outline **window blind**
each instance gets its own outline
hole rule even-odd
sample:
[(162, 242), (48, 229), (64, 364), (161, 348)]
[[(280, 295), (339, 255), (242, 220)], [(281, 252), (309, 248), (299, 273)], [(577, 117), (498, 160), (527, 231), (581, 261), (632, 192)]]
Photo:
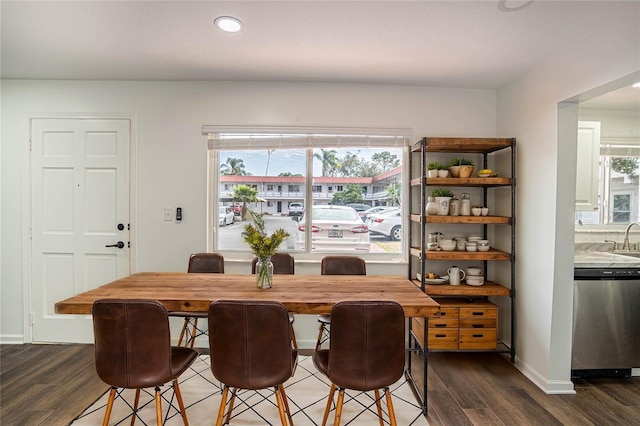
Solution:
[(344, 127), (337, 128), (315, 127), (271, 127), (219, 126), (205, 125), (202, 130), (203, 134), (208, 136), (208, 149), (213, 150), (227, 149), (228, 150), (289, 148), (362, 147), (403, 147), (409, 144), (412, 130), (407, 128), (366, 128)]

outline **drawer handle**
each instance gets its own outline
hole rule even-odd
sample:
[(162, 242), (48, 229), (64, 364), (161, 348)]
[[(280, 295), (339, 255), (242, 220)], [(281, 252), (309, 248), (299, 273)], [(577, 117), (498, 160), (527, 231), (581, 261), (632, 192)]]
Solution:
[(472, 315), (476, 316), (480, 316), (484, 315), (484, 312), (472, 312)]
[(446, 312), (440, 312), (440, 316), (445, 316), (446, 314)]
[(474, 324), (473, 323), (472, 328), (482, 328), (485, 326), (482, 324)]
[(448, 325), (444, 324), (434, 324), (434, 325), (437, 329), (438, 327), (440, 328), (444, 328)]
[(471, 336), (478, 338), (482, 338), (485, 336), (482, 334), (474, 334)]
[(435, 337), (440, 338), (444, 338), (447, 336), (444, 334), (435, 334)]

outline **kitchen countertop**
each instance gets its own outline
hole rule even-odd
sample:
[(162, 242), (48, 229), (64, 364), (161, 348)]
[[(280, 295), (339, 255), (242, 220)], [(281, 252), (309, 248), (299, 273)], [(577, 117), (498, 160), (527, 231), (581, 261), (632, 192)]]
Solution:
[(640, 267), (640, 257), (627, 256), (620, 253), (591, 251), (589, 252), (576, 252), (574, 255), (574, 266), (584, 268), (633, 268)]

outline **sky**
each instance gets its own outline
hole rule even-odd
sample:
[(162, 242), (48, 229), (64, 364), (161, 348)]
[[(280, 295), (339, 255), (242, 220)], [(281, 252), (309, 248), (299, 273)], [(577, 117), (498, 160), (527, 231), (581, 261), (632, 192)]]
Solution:
[[(280, 149), (272, 152), (267, 171), (267, 150), (258, 150), (220, 151), (220, 164), (224, 164), (228, 158), (237, 158), (242, 159), (245, 165), (245, 170), (255, 176), (276, 176), (283, 172), (305, 175), (305, 167), (306, 163), (305, 154), (305, 149)], [(359, 157), (369, 160), (373, 154), (380, 151), (380, 149), (364, 148), (336, 148), (338, 157), (342, 157), (348, 152), (354, 153), (359, 152)], [(314, 164), (315, 176), (321, 176), (321, 165), (319, 161), (314, 159)], [(401, 158), (403, 153), (399, 148), (397, 154)], [(393, 152), (395, 149), (384, 149)]]

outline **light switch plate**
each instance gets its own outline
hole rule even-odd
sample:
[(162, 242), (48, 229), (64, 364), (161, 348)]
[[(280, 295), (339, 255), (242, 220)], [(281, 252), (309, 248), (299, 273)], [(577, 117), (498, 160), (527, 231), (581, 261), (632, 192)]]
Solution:
[(167, 221), (172, 221), (173, 219), (173, 209), (171, 208), (164, 208), (164, 220)]

